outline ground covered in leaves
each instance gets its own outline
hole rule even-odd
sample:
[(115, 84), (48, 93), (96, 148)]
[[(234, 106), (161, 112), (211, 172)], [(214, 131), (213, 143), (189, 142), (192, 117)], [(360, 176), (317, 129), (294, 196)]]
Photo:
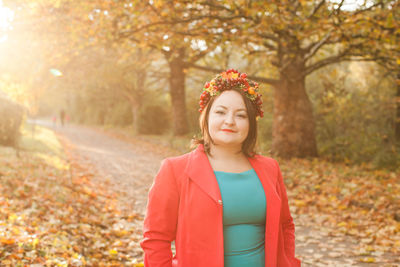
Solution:
[[(0, 266), (142, 266), (143, 255), (139, 246), (144, 207), (148, 190), (162, 157), (182, 152), (168, 150), (171, 141), (163, 142), (159, 136), (155, 139), (129, 136), (112, 130), (107, 132), (72, 126), (57, 130), (59, 139), (51, 130), (39, 127), (34, 135), (29, 132), (24, 133), (23, 146), (25, 150), (18, 159), (12, 149), (0, 147)], [(296, 226), (296, 256), (302, 260), (302, 266), (400, 266), (400, 213), (400, 173), (371, 169), (367, 166), (355, 166), (324, 161), (320, 159), (309, 160), (301, 159), (286, 160), (278, 159), (285, 179), (290, 205)]]
[(143, 266), (137, 262), (138, 255), (133, 248), (138, 242), (136, 237), (138, 229), (133, 226), (137, 216), (133, 213), (127, 216), (119, 211), (116, 207), (116, 196), (109, 192), (107, 183), (100, 184), (93, 182), (93, 172), (62, 154), (62, 149), (52, 131), (40, 127), (32, 137), (29, 133), (24, 133), (25, 151), (21, 153), (21, 157), (17, 158), (14, 151), (9, 148), (0, 148), (0, 266), (7, 266), (60, 266)]
[[(312, 263), (312, 266), (332, 266), (333, 261), (324, 259), (323, 252), (332, 258), (342, 259), (345, 253), (354, 259), (347, 261), (351, 264), (362, 263), (378, 263), (378, 266), (400, 266), (400, 173), (381, 170), (372, 170), (367, 165), (361, 166), (350, 166), (340, 163), (332, 163), (317, 159), (310, 160), (293, 159), (289, 161), (280, 160), (291, 204), (292, 211), (300, 222), (303, 216), (307, 216), (307, 225), (313, 225), (323, 231), (305, 236), (298, 237), (297, 244), (301, 246), (306, 246), (314, 241), (317, 234), (323, 236), (320, 241), (327, 240), (317, 244), (314, 249), (310, 249), (314, 256), (311, 260), (305, 258), (306, 262)], [(349, 237), (346, 245), (346, 239), (340, 239), (345, 236)], [(355, 240), (352, 245), (349, 240)], [(336, 239), (336, 242), (328, 242)]]
[[(290, 205), (296, 226), (296, 256), (302, 260), (302, 266), (372, 266), (387, 267), (400, 266), (400, 169), (396, 172), (381, 170), (375, 170), (367, 164), (360, 166), (349, 164), (328, 162), (322, 159), (295, 159), (289, 160), (276, 158), (280, 164), (289, 196)], [(137, 140), (144, 138), (146, 142), (155, 143), (160, 147), (175, 147), (175, 153), (183, 153), (188, 150), (189, 139), (172, 140), (168, 137), (144, 137), (130, 136), (129, 131), (122, 129), (110, 129), (106, 131), (112, 136), (137, 145)]]

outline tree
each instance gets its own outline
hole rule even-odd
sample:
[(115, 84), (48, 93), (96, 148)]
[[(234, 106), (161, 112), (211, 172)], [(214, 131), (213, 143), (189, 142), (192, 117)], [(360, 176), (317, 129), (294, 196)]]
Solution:
[(12, 26), (8, 33), (8, 39), (0, 45), (0, 53), (4, 52), (4, 56), (0, 66), (2, 73), (7, 75), (16, 84), (18, 84), (25, 89), (24, 96), (25, 100), (19, 102), (23, 102), (29, 107), (31, 114), (35, 114), (38, 109), (38, 100), (47, 88), (51, 85), (53, 77), (49, 71), (56, 66), (64, 63), (68, 61), (66, 55), (72, 50), (71, 41), (73, 39), (71, 35), (66, 35), (65, 32), (70, 32), (71, 21), (74, 17), (71, 15), (74, 11), (71, 4), (66, 3), (62, 5), (60, 1), (33, 2), (21, 0), (15, 1), (4, 1), (4, 5), (8, 6), (14, 13), (13, 19), (10, 23)]
[(192, 7), (192, 3), (188, 2), (158, 1), (140, 1), (142, 2), (128, 3), (122, 2), (118, 5), (114, 5), (112, 11), (106, 15), (112, 18), (108, 21), (112, 26), (106, 30), (111, 32), (115, 42), (130, 40), (140, 46), (150, 48), (164, 56), (169, 70), (169, 91), (171, 98), (173, 121), (173, 131), (175, 135), (182, 135), (188, 133), (189, 129), (186, 113), (185, 88), (186, 73), (189, 66), (193, 64), (203, 57), (209, 52), (213, 50), (218, 42), (221, 42), (221, 38), (210, 35), (217, 28), (209, 27), (211, 24), (207, 22), (202, 23), (198, 23), (200, 18), (206, 19), (204, 12)]
[[(338, 2), (302, 0), (286, 0), (282, 1), (227, 1), (223, 4), (218, 1), (203, 2), (201, 9), (210, 8), (220, 11), (217, 20), (222, 21), (228, 16), (237, 15), (231, 23), (237, 25), (234, 32), (226, 31), (231, 39), (242, 45), (249, 54), (259, 54), (268, 57), (277, 70), (278, 78), (259, 79), (274, 86), (274, 113), (272, 150), (274, 154), (285, 157), (298, 157), (317, 156), (317, 147), (315, 135), (315, 125), (312, 108), (305, 86), (305, 79), (311, 73), (328, 65), (350, 60), (380, 60), (383, 51), (392, 55), (394, 50), (399, 48), (393, 46), (387, 47), (382, 37), (386, 36), (389, 32), (398, 30), (398, 25), (387, 19), (392, 10), (398, 10), (398, 1), (381, 1), (374, 3), (367, 2), (352, 10), (346, 9), (345, 0)], [(196, 66), (205, 69), (211, 69), (203, 66)], [(385, 25), (384, 29), (379, 25)]]

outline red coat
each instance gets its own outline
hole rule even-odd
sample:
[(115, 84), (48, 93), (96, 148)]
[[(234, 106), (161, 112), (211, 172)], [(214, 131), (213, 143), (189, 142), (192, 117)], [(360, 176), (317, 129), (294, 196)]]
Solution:
[[(173, 266), (184, 267), (224, 267), (223, 222), (223, 207), (218, 184), (208, 159), (204, 151), (204, 147), (200, 145), (196, 150), (178, 157), (170, 158), (164, 160), (151, 188), (149, 194), (147, 212), (144, 222), (144, 239), (140, 242), (144, 252), (144, 262), (146, 267), (169, 267)], [(277, 161), (257, 154), (254, 158), (249, 158), (250, 163), (256, 172), (263, 186), (267, 202), (265, 241), (265, 267), (285, 267), (300, 266), (300, 260), (294, 257), (295, 247), (294, 224), (289, 209), (286, 191)], [(176, 254), (173, 258), (171, 250), (171, 243), (175, 239)]]

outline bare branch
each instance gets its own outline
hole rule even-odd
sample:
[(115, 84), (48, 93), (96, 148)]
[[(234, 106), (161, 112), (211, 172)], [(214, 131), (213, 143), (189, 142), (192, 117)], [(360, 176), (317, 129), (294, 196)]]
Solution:
[(329, 31), (322, 39), (315, 43), (313, 43), (304, 50), (308, 52), (305, 56), (304, 60), (306, 61), (312, 57), (313, 56), (314, 56), (317, 51), (325, 44), (326, 44), (331, 35), (331, 31)]
[(257, 33), (257, 36), (261, 37), (265, 39), (268, 39), (277, 43), (279, 43), (279, 38), (271, 34), (265, 33)]
[(200, 16), (195, 16), (184, 19), (175, 19), (161, 20), (139, 26), (128, 31), (125, 31), (124, 34), (125, 36), (132, 35), (136, 33), (150, 28), (155, 26), (164, 25), (168, 25), (173, 26), (179, 24), (184, 24), (199, 20), (206, 19), (214, 19), (220, 21), (220, 22), (231, 21), (238, 18), (240, 18), (243, 16), (238, 15), (227, 17), (218, 16), (212, 15), (198, 15)]
[(355, 15), (368, 11), (369, 11), (376, 7), (380, 5), (382, 5), (382, 1), (379, 1), (369, 7), (364, 9), (357, 10), (354, 14)]
[(191, 64), (195, 62), (196, 62), (208, 54), (210, 52), (209, 50), (211, 49), (206, 49), (208, 50), (202, 51), (198, 53), (194, 56), (191, 59), (190, 57), (190, 62), (187, 62)]
[(152, 11), (157, 14), (158, 17), (162, 17), (162, 16), (159, 10), (156, 9), (155, 6), (150, 4), (151, 3), (146, 3), (146, 6), (149, 6)]
[(312, 12), (307, 18), (307, 19), (311, 19), (325, 3), (326, 2), (325, 0), (321, 0), (317, 6), (315, 6), (314, 10)]
[(321, 68), (330, 64), (336, 63), (344, 60), (346, 53), (342, 53), (339, 55), (328, 57), (315, 63), (311, 65), (306, 67), (304, 74), (306, 76), (311, 73)]
[(263, 44), (263, 46), (272, 51), (277, 51), (278, 49), (278, 48), (272, 45), (267, 43), (267, 41), (264, 41)]
[(349, 54), (345, 52), (338, 55), (336, 56), (332, 56), (319, 61), (307, 67), (304, 73), (305, 76), (317, 70), (330, 64), (337, 63), (345, 61), (376, 61), (380, 59), (380, 57), (374, 56), (368, 57), (364, 57), (360, 54)]
[[(248, 78), (258, 82), (263, 83), (270, 84), (274, 86), (278, 84), (279, 82), (279, 80), (261, 77), (257, 76), (253, 76), (249, 75)], [(215, 68), (202, 66), (190, 63), (187, 63), (187, 67), (189, 67), (201, 70), (215, 73), (219, 73), (225, 71), (224, 69), (217, 69)]]
[(341, 0), (341, 2), (339, 4), (337, 9), (336, 9), (338, 12), (339, 14), (341, 10), (342, 5), (343, 7), (344, 1), (345, 0)]

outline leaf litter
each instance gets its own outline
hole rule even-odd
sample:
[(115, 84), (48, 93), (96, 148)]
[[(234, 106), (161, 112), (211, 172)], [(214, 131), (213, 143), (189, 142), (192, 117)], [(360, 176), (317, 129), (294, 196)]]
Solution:
[(0, 266), (134, 266), (143, 266), (137, 260), (141, 254), (136, 245), (140, 238), (140, 233), (136, 222), (140, 217), (134, 213), (128, 214), (122, 212), (116, 208), (116, 196), (108, 190), (108, 183), (93, 183), (95, 171), (82, 166), (74, 159), (70, 159), (68, 170), (58, 169), (50, 165), (40, 158), (28, 153), (22, 153), (21, 158), (9, 157), (1, 157), (0, 180)]

